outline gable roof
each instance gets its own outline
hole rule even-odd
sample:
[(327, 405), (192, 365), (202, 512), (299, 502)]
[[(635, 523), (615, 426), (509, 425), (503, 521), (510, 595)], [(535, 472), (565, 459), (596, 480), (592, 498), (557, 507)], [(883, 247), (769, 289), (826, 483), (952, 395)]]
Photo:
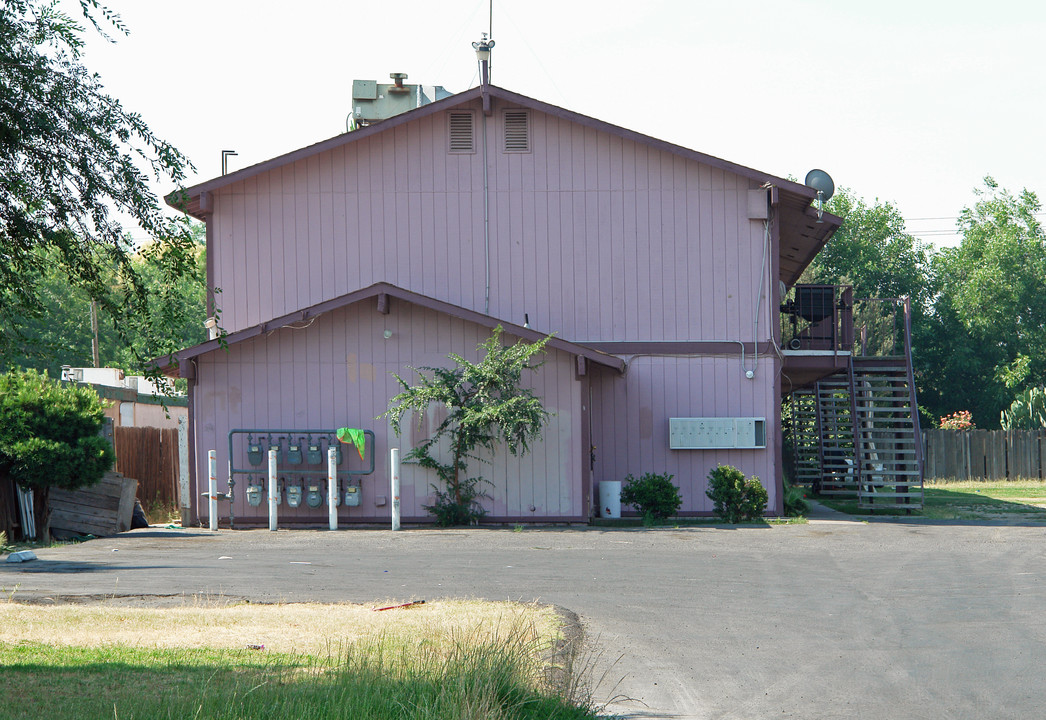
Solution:
[(406, 112), (377, 124), (339, 135), (222, 176), (168, 194), (164, 199), (169, 205), (202, 220), (210, 213), (208, 194), (237, 182), (358, 141), (407, 123), (480, 99), (496, 98), (519, 107), (528, 108), (635, 142), (693, 161), (732, 173), (756, 182), (772, 186), (779, 191), (781, 222), (781, 279), (791, 285), (842, 223), (843, 219), (826, 212), (819, 221), (810, 204), (816, 197), (816, 191), (805, 185), (690, 149), (488, 84), (465, 91)]
[[(323, 314), (369, 299), (377, 299), (379, 306), (390, 298), (394, 298), (492, 329), (500, 325), (506, 333), (529, 342), (535, 342), (548, 337), (543, 333), (495, 318), (491, 316), (403, 289), (389, 283), (381, 282), (235, 332), (218, 339), (211, 340), (152, 361), (168, 376), (177, 376), (179, 367), (185, 361), (300, 322), (311, 320)], [(548, 343), (549, 347), (580, 357), (620, 372), (624, 372), (625, 364), (622, 359), (587, 346), (567, 341), (553, 336)]]

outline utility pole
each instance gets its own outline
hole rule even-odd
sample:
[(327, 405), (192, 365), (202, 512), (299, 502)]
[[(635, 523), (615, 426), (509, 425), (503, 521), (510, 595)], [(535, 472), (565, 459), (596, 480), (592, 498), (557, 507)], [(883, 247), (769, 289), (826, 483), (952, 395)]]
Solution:
[(93, 364), (95, 368), (101, 367), (100, 363), (99, 340), (99, 332), (97, 310), (97, 301), (92, 298), (91, 302), (90, 311), (92, 334), (92, 352)]

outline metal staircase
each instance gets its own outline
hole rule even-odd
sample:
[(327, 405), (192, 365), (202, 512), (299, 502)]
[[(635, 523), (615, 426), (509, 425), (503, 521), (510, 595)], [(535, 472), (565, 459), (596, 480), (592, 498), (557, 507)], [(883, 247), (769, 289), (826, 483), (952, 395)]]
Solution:
[(859, 466), (858, 506), (865, 509), (918, 509), (922, 507), (923, 496), (918, 418), (910, 367), (907, 363), (887, 364), (883, 358), (854, 358), (851, 363), (856, 413), (856, 455)]
[(874, 302), (878, 304), (891, 301), (898, 320), (893, 323), (876, 322), (880, 329), (891, 324), (900, 326), (897, 340), (870, 339), (865, 327), (845, 370), (818, 380), (812, 388), (792, 393), (793, 443), (796, 470), (794, 480), (797, 484), (809, 484), (821, 494), (856, 497), (860, 508), (874, 510), (908, 511), (922, 508), (923, 496), (921, 442), (911, 362), (909, 306), (907, 300)]
[(818, 382), (816, 386), (817, 406), (820, 430), (821, 476), (819, 493), (826, 495), (852, 495), (857, 492), (857, 477), (854, 459), (854, 421), (851, 385), (849, 373), (833, 375)]
[(821, 474), (820, 455), (820, 432), (818, 422), (817, 398), (814, 390), (799, 390), (791, 394), (791, 436), (793, 447), (793, 456), (795, 460), (793, 479), (794, 484), (808, 485), (816, 488), (820, 487)]

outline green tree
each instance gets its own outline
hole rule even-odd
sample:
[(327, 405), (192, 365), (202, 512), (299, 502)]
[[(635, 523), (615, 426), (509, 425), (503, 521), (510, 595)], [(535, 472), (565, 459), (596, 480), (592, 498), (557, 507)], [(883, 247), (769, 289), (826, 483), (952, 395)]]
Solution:
[(829, 202), (826, 209), (844, 219), (844, 223), (803, 274), (801, 282), (825, 284), (844, 284), (853, 286), (855, 298), (887, 298), (910, 297), (914, 308), (924, 312), (935, 294), (931, 260), (933, 255), (931, 247), (908, 233), (899, 209), (891, 203), (877, 201), (870, 205), (847, 189), (841, 189)]
[[(978, 398), (964, 407), (949, 408), (971, 410), (979, 427), (996, 427), (1002, 411), (1013, 401), (1015, 394), (1030, 387), (1046, 385), (1046, 234), (1036, 216), (1042, 208), (1035, 194), (1025, 189), (1017, 196), (1000, 187), (990, 176), (986, 178), (974, 204), (961, 212), (958, 223), (963, 238), (958, 246), (940, 251), (937, 264), (942, 290), (936, 305), (937, 317), (957, 330), (959, 347), (953, 349), (964, 356), (978, 372), (970, 389)], [(952, 392), (956, 389), (954, 380), (948, 383)]]
[(100, 435), (104, 420), (104, 408), (97, 394), (89, 388), (64, 385), (32, 370), (10, 372), (0, 376), (0, 478), (9, 478), (25, 489), (33, 489), (37, 523), (46, 541), (48, 524), (47, 501), (50, 487), (73, 489), (96, 484), (111, 467), (115, 457), (111, 443)]
[(125, 109), (118, 100), (105, 93), (101, 79), (80, 63), (87, 23), (108, 41), (107, 31), (128, 32), (118, 17), (94, 0), (79, 0), (82, 22), (65, 13), (57, 3), (44, 0), (7, 0), (0, 15), (0, 298), (0, 365), (10, 365), (13, 359), (46, 353), (25, 330), (27, 320), (46, 316), (45, 276), (35, 269), (44, 256), (65, 274), (70, 284), (95, 299), (114, 321), (121, 340), (140, 361), (146, 353), (130, 344), (125, 331), (155, 311), (139, 269), (132, 262), (135, 252), (117, 216), (126, 215), (156, 241), (140, 251), (160, 265), (164, 283), (198, 275), (193, 239), (187, 218), (167, 218), (149, 184), (150, 179), (182, 182), (189, 161), (171, 145), (155, 137), (141, 117)]
[(1003, 357), (998, 348), (983, 344), (960, 320), (947, 295), (942, 294), (937, 298), (930, 315), (913, 325), (913, 364), (923, 427), (937, 427), (939, 419), (945, 415), (963, 410), (971, 411), (979, 427), (994, 427), (999, 415), (999, 408), (1007, 404), (1013, 394), (995, 378), (995, 369)]
[[(801, 282), (852, 285), (855, 298), (910, 298), (911, 310), (913, 366), (920, 405), (924, 408), (922, 423), (934, 425), (935, 413), (942, 411), (947, 383), (940, 380), (979, 371), (979, 364), (961, 361), (965, 345), (957, 340), (955, 324), (948, 315), (939, 316), (936, 308), (939, 286), (933, 247), (908, 233), (900, 210), (891, 203), (877, 200), (870, 204), (843, 188), (828, 203), (827, 209), (845, 219), (844, 223), (803, 274)], [(886, 308), (871, 305), (857, 310), (866, 313), (882, 313)], [(943, 367), (955, 372), (941, 372)]]
[(426, 507), (442, 525), (468, 524), (482, 518), (485, 512), (478, 502), (480, 477), (468, 477), (468, 461), (481, 459), (476, 453), (480, 448), (493, 452), (502, 442), (514, 456), (527, 452), (550, 416), (532, 390), (520, 386), (524, 371), (535, 371), (539, 365), (531, 364), (532, 358), (543, 353), (549, 337), (533, 344), (519, 341), (509, 347), (501, 344), (501, 325), (478, 348), (484, 355), (480, 362), (473, 363), (456, 354), (449, 355), (455, 368), (413, 367), (419, 381), (413, 386), (397, 375), (402, 391), (391, 399), (389, 408), (385, 414), (397, 436), (401, 435), (403, 416), (410, 412), (422, 414), (432, 405), (446, 407), (447, 415), (430, 436), (408, 452), (404, 459), (436, 473), (441, 485), (432, 484), (437, 500), (435, 505)]
[[(99, 323), (100, 357), (103, 366), (120, 368), (129, 374), (146, 374), (150, 368), (140, 359), (155, 357), (205, 341), (206, 332), (202, 324), (205, 314), (206, 291), (204, 282), (185, 277), (168, 285), (163, 279), (163, 269), (156, 258), (135, 253), (130, 260), (146, 288), (150, 313), (127, 321), (120, 336), (111, 316), (100, 312)], [(50, 252), (40, 250), (39, 261), (34, 269), (43, 313), (39, 316), (23, 316), (18, 320), (22, 335), (35, 351), (19, 356), (12, 353), (7, 359), (13, 366), (47, 371), (52, 377), (59, 377), (62, 365), (91, 366), (92, 358), (90, 313), (91, 297), (87, 291), (71, 283), (66, 273)], [(205, 274), (206, 262), (201, 225), (193, 228), (197, 239), (195, 247), (196, 272), (202, 278)]]

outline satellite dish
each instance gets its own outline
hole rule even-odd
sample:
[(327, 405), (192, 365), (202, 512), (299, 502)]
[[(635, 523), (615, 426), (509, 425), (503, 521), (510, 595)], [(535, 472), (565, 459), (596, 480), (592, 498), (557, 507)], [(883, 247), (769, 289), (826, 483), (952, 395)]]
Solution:
[(813, 169), (807, 173), (804, 184), (818, 192), (820, 200), (826, 201), (830, 199), (834, 193), (835, 188), (834, 183), (830, 175), (825, 171), (818, 169)]

